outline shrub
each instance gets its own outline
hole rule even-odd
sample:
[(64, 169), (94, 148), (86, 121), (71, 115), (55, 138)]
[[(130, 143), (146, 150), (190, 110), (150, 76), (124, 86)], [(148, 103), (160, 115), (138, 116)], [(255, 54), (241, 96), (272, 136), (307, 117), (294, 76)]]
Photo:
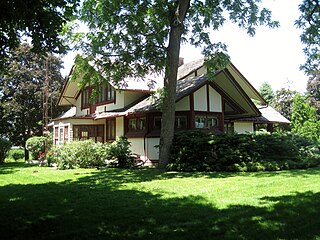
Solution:
[(320, 161), (320, 148), (319, 143), (305, 137), (289, 133), (276, 133), (272, 134), (264, 132), (258, 132), (250, 134), (241, 134), (231, 135), (206, 133), (198, 131), (196, 132), (180, 132), (175, 135), (171, 151), (171, 160), (168, 166), (168, 170), (189, 171), (262, 171), (267, 170), (269, 171), (311, 167), (319, 165)]
[(53, 150), (54, 154), (50, 156), (50, 159), (57, 164), (58, 168), (63, 169), (69, 169), (78, 167), (83, 168), (87, 168), (100, 166), (104, 165), (107, 158), (107, 145), (100, 143), (96, 143), (90, 139), (86, 141), (76, 141), (57, 147)]
[(45, 143), (46, 137), (35, 136), (30, 138), (26, 141), (26, 147), (30, 152), (32, 156), (32, 159), (36, 160), (37, 159), (38, 159), (40, 152), (44, 152), (45, 150)]
[(4, 161), (11, 147), (12, 146), (10, 141), (2, 138), (0, 138), (0, 164), (4, 163)]
[(13, 160), (14, 159), (16, 161), (20, 159), (24, 159), (25, 155), (24, 149), (12, 149), (9, 154)]
[(127, 138), (123, 136), (119, 137), (117, 137), (116, 141), (115, 141), (108, 145), (107, 150), (107, 155), (109, 160), (116, 160), (116, 166), (121, 167), (132, 167), (134, 163), (134, 158), (132, 157), (132, 153), (130, 147), (131, 145)]

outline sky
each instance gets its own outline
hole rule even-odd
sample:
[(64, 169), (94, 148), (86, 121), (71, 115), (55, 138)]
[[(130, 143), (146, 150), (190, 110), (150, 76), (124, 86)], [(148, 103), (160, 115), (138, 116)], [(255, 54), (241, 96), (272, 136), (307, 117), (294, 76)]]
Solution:
[[(283, 88), (289, 88), (301, 92), (305, 92), (308, 78), (303, 72), (299, 70), (300, 65), (306, 61), (302, 50), (303, 46), (300, 41), (301, 30), (294, 27), (294, 21), (299, 18), (300, 13), (298, 7), (302, 0), (263, 0), (263, 6), (269, 8), (272, 12), (273, 19), (280, 22), (280, 27), (275, 29), (270, 29), (263, 26), (258, 26), (254, 37), (249, 37), (244, 30), (240, 30), (236, 25), (228, 22), (217, 32), (213, 32), (211, 35), (212, 40), (226, 43), (228, 47), (228, 53), (231, 58), (231, 61), (253, 86), (257, 89), (265, 82), (269, 83), (274, 91)], [(182, 45), (180, 55), (185, 59), (185, 63), (202, 57), (200, 49), (196, 49), (188, 45)], [(62, 72), (64, 76), (68, 74), (72, 66), (73, 62), (74, 54), (70, 53), (64, 58), (65, 68)]]

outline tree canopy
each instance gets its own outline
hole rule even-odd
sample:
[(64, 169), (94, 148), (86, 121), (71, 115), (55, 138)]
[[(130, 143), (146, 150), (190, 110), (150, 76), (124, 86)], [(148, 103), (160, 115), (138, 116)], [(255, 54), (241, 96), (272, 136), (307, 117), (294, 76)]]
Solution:
[(79, 45), (88, 60), (94, 62), (95, 66), (101, 71), (108, 81), (120, 82), (127, 77), (143, 78), (147, 73), (164, 72), (164, 93), (162, 113), (162, 124), (160, 142), (160, 166), (165, 167), (169, 159), (169, 150), (173, 139), (177, 74), (179, 60), (180, 46), (182, 42), (187, 42), (194, 46), (202, 48), (202, 52), (206, 59), (206, 64), (210, 70), (220, 69), (226, 66), (229, 60), (227, 56), (227, 47), (225, 43), (213, 41), (209, 32), (217, 30), (229, 19), (241, 28), (246, 30), (248, 34), (254, 36), (257, 25), (266, 25), (270, 27), (275, 27), (279, 24), (271, 19), (271, 12), (267, 9), (259, 7), (260, 0), (239, 0), (231, 1), (227, 0), (217, 1), (207, 0), (203, 1), (199, 0), (142, 1), (136, 0), (83, 0), (79, 13), (79, 19), (87, 25), (89, 31), (83, 35)]
[(60, 53), (66, 50), (62, 37), (60, 33), (63, 29), (64, 24), (68, 21), (71, 20), (79, 0), (52, 0), (48, 1), (38, 0), (13, 0), (7, 1), (0, 1), (0, 71), (7, 61), (15, 48), (18, 47), (23, 39), (30, 38), (34, 51), (38, 53), (44, 53), (48, 52), (55, 53)]
[(301, 13), (300, 18), (296, 21), (296, 25), (303, 30), (303, 31), (300, 37), (303, 44), (305, 44), (304, 51), (307, 59), (305, 63), (301, 67), (308, 75), (316, 73), (314, 72), (320, 70), (320, 13), (320, 9), (319, 0), (303, 0), (303, 2), (299, 5), (299, 9)]
[(291, 120), (293, 104), (293, 101), (294, 97), (297, 93), (298, 92), (289, 89), (281, 88), (281, 89), (276, 91), (275, 94), (274, 102), (273, 103), (273, 107), (285, 117), (290, 120)]
[(43, 124), (43, 90), (45, 78), (47, 74), (49, 79), (50, 105), (49, 112), (51, 117), (55, 117), (61, 112), (55, 107), (59, 92), (63, 84), (63, 79), (60, 72), (62, 64), (60, 59), (52, 55), (47, 55), (48, 65), (48, 72), (45, 66), (45, 59), (36, 54), (31, 52), (31, 48), (28, 44), (23, 44), (13, 52), (8, 69), (5, 73), (0, 73), (0, 110), (1, 114), (0, 123), (0, 134), (4, 135), (9, 138), (12, 143), (19, 146), (24, 146), (25, 141), (32, 135), (41, 135)]
[(320, 121), (317, 120), (316, 111), (316, 109), (310, 106), (306, 99), (298, 93), (294, 96), (291, 125), (292, 132), (295, 132), (312, 139), (320, 141)]

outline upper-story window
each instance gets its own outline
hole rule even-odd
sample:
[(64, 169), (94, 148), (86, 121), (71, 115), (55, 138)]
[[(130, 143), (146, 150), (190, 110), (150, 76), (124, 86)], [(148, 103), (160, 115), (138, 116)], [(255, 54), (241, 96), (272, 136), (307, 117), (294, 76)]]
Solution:
[[(90, 106), (90, 103), (99, 104), (108, 103), (114, 101), (115, 97), (115, 89), (109, 84), (105, 85), (104, 85), (97, 87), (87, 87), (82, 90), (82, 102), (81, 104), (82, 108), (85, 108)], [(93, 93), (95, 93), (94, 97), (93, 94)]]

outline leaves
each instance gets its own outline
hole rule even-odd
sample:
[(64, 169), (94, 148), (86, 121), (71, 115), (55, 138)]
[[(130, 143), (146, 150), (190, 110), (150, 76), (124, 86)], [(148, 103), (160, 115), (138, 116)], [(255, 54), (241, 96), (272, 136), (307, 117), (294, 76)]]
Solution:
[[(32, 135), (37, 135), (41, 134), (42, 127), (43, 91), (43, 84), (46, 74), (44, 59), (33, 53), (30, 46), (24, 44), (15, 51), (12, 57), (6, 73), (1, 73), (0, 78), (0, 97), (1, 101), (0, 106), (1, 117), (0, 120), (0, 134), (6, 135), (16, 145), (23, 145), (27, 138)], [(51, 117), (57, 117), (61, 112), (54, 107), (59, 96), (58, 95), (64, 82), (60, 72), (61, 66), (61, 60), (54, 56), (48, 54), (49, 69), (48, 67), (50, 102), (49, 113)]]

